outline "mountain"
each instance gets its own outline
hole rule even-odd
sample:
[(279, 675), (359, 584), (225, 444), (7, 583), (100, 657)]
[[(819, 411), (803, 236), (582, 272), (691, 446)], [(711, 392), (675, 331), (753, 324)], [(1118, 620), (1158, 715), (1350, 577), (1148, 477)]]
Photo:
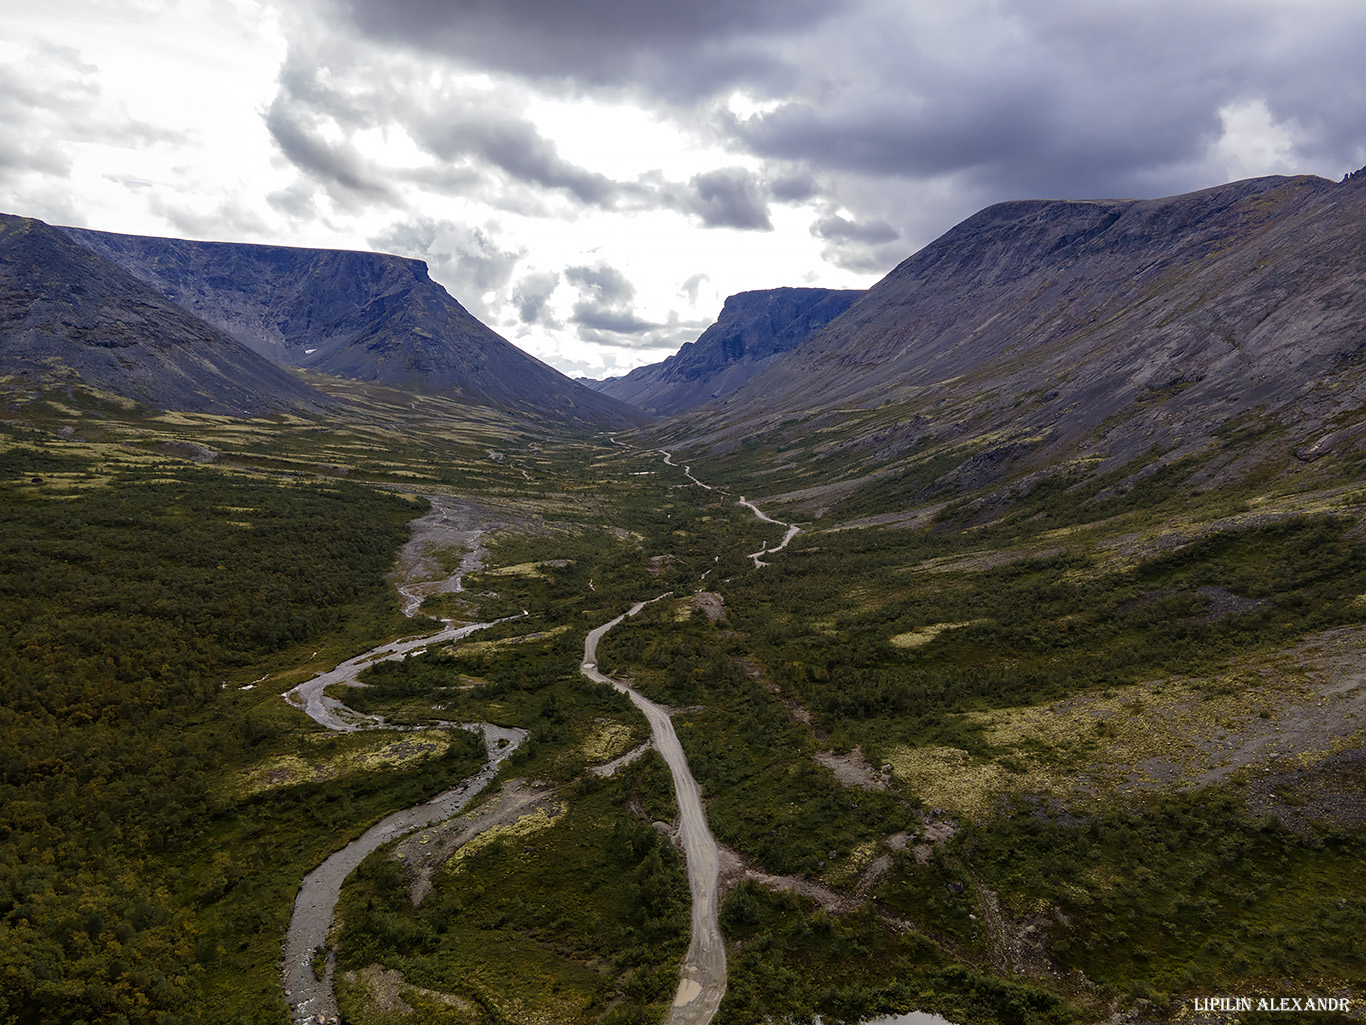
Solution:
[(0, 371), (41, 384), (77, 378), (86, 385), (128, 397), (153, 407), (234, 415), (251, 415), (292, 408), (331, 406), (325, 396), (160, 295), (120, 267), (72, 241), (64, 232), (38, 220), (0, 213)]
[(649, 412), (664, 415), (683, 412), (730, 393), (780, 355), (796, 347), (814, 331), (841, 315), (862, 293), (858, 291), (811, 288), (778, 288), (739, 293), (728, 297), (718, 318), (695, 342), (683, 344), (678, 353), (659, 363), (639, 368), (623, 376), (590, 383), (590, 387)]
[[(819, 454), (845, 453), (844, 477), (914, 472), (924, 479), (921, 493), (953, 496), (1047, 468), (1101, 474), (1139, 458), (1163, 465), (1201, 451), (1221, 453), (1215, 462), (1226, 468), (1266, 453), (1297, 454), (1301, 460), (1362, 446), (1366, 395), (1366, 175), (1334, 183), (1315, 177), (1267, 177), (1158, 200), (1008, 202), (978, 212), (902, 263), (837, 319), (712, 408), (671, 426), (672, 435), (723, 453), (766, 431), (780, 461), (785, 439), (823, 431)], [(1224, 473), (1211, 462), (1206, 475)]]
[(476, 405), (494, 406), (594, 426), (634, 426), (644, 419), (638, 411), (576, 383), (515, 347), (475, 318), (430, 277), (424, 262), (381, 254), (133, 236), (66, 227), (71, 239), (116, 263), (176, 303), (277, 364), (403, 388), (439, 391)]

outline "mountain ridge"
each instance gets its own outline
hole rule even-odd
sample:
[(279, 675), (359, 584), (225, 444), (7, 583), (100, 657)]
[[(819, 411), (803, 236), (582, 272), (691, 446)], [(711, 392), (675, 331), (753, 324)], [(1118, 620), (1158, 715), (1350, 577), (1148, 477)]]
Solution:
[(717, 319), (696, 341), (683, 344), (677, 353), (661, 362), (636, 369), (623, 376), (588, 383), (590, 387), (659, 416), (680, 413), (729, 394), (783, 353), (796, 347), (813, 332), (839, 316), (863, 293), (859, 290), (784, 287), (735, 293), (727, 298)]
[(839, 410), (896, 409), (876, 422), (897, 437), (860, 463), (865, 472), (911, 458), (912, 451), (961, 449), (959, 469), (975, 488), (1078, 458), (1104, 471), (1161, 448), (1169, 461), (1198, 450), (1248, 417), (1294, 440), (1289, 449), (1307, 451), (1331, 432), (1338, 448), (1361, 441), (1360, 407), (1366, 396), (1366, 190), (1360, 181), (1337, 183), (1300, 176), (1258, 178), (1158, 200), (1015, 201), (994, 205), (970, 217), (900, 264), (844, 314), (710, 408), (684, 415), (669, 426), (674, 435), (715, 452), (728, 451), (766, 425), (776, 432), (819, 415), (831, 423)]
[(6, 373), (42, 386), (70, 381), (73, 375), (87, 386), (112, 392), (150, 406), (241, 416), (300, 409), (322, 410), (336, 405), (332, 400), (170, 301), (121, 268), (80, 245), (54, 227), (36, 219), (0, 213), (0, 364)]
[(386, 254), (226, 242), (207, 242), (110, 233), (81, 228), (63, 228), (70, 238), (116, 263), (177, 303), (276, 363), (363, 381), (451, 394), (464, 401), (544, 416), (548, 414), (587, 426), (632, 427), (648, 419), (638, 411), (576, 383), (508, 342), (473, 316), (429, 275), (426, 262)]

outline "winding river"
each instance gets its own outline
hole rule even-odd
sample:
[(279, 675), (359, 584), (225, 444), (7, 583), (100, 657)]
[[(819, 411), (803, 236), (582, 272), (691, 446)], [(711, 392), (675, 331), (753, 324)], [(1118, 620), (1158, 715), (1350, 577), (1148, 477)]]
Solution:
[(495, 777), (501, 762), (516, 750), (527, 733), (481, 723), (463, 728), (483, 730), (489, 760), (480, 772), (427, 802), (386, 816), (354, 841), (325, 859), (318, 867), (305, 876), (297, 894), (283, 952), (282, 979), (293, 1022), (337, 1021), (339, 1014), (333, 986), (334, 957), (329, 950), (323, 978), (318, 980), (311, 963), (320, 950), (324, 950), (344, 881), (364, 858), (391, 840), (412, 831), (454, 817)]
[[(333, 853), (303, 879), (295, 901), (282, 956), (281, 971), (285, 997), (294, 1023), (338, 1021), (339, 1015), (333, 984), (334, 958), (329, 950), (322, 979), (317, 977), (312, 962), (325, 948), (343, 883), (365, 857), (394, 838), (457, 815), (496, 776), (502, 762), (518, 748), (527, 732), (485, 723), (464, 724), (446, 723), (447, 727), (483, 732), (488, 760), (480, 772), (426, 802), (385, 817), (350, 844)], [(392, 729), (380, 716), (359, 713), (325, 692), (330, 685), (360, 686), (359, 673), (378, 662), (401, 660), (432, 645), (452, 642), (516, 616), (490, 622), (457, 626), (450, 621), (433, 633), (380, 645), (302, 683), (283, 695), (286, 701), (326, 728), (338, 732)], [(410, 579), (397, 585), (406, 616), (415, 616), (426, 594), (461, 591), (463, 574), (481, 566), (480, 529), (460, 530), (457, 538), (471, 549), (452, 576), (444, 580), (417, 582)], [(445, 496), (429, 496), (433, 509), (419, 521), (420, 529), (451, 541), (456, 510)], [(415, 575), (425, 561), (418, 559), (409, 575)]]

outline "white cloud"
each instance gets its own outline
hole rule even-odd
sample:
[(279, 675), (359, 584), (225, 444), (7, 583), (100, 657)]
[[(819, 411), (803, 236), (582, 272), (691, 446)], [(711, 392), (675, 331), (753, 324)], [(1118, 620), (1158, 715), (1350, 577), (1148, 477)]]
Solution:
[(1218, 110), (1222, 131), (1208, 158), (1210, 168), (1218, 177), (1233, 180), (1268, 174), (1297, 174), (1295, 156), (1297, 137), (1300, 133), (1293, 123), (1276, 123), (1264, 100), (1257, 99), (1232, 103)]
[(396, 222), (367, 241), (376, 250), (425, 261), (433, 278), (441, 282), (456, 299), (478, 318), (486, 322), (499, 319), (501, 306), (513, 303), (508, 286), (525, 251), (501, 248), (497, 226), (471, 227), (446, 220), (419, 218), (410, 222)]
[[(11, 211), (111, 230), (345, 248), (384, 247), (429, 260), (434, 278), (499, 331), (556, 366), (626, 369), (700, 333), (732, 292), (783, 285), (862, 286), (981, 206), (1007, 198), (1163, 195), (1263, 173), (1315, 173), (1335, 178), (1366, 163), (1366, 76), (1359, 58), (1366, 8), (1343, 0), (1044, 0), (1024, 6), (976, 0), (950, 5), (867, 0), (711, 0), (666, 6), (627, 0), (503, 0), (229, 0), (213, 5), (161, 0), (53, 0), (9, 6), (0, 45), (0, 200)], [(626, 285), (613, 299), (569, 268), (612, 269)]]

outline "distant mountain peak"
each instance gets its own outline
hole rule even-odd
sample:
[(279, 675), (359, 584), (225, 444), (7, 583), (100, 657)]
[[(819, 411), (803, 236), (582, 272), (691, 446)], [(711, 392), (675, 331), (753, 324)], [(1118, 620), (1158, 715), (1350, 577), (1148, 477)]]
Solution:
[(726, 298), (717, 321), (694, 342), (685, 343), (674, 357), (595, 384), (597, 390), (660, 416), (682, 412), (729, 394), (783, 353), (792, 350), (813, 332), (844, 312), (862, 293), (856, 290), (786, 287), (737, 293)]
[(722, 448), (752, 436), (757, 423), (809, 417), (812, 411), (896, 409), (896, 441), (868, 446), (892, 459), (923, 451), (962, 453), (965, 480), (987, 485), (1067, 458), (1088, 466), (1112, 467), (1154, 450), (1192, 452), (1212, 445), (1241, 418), (1264, 425), (1259, 445), (1284, 435), (1286, 452), (1303, 449), (1345, 424), (1366, 432), (1359, 410), (1366, 402), (1366, 192), (1322, 179), (1278, 176), (1250, 179), (1156, 200), (1018, 201), (997, 204), (974, 214), (898, 265), (840, 317), (711, 408), (697, 411), (672, 429)]

